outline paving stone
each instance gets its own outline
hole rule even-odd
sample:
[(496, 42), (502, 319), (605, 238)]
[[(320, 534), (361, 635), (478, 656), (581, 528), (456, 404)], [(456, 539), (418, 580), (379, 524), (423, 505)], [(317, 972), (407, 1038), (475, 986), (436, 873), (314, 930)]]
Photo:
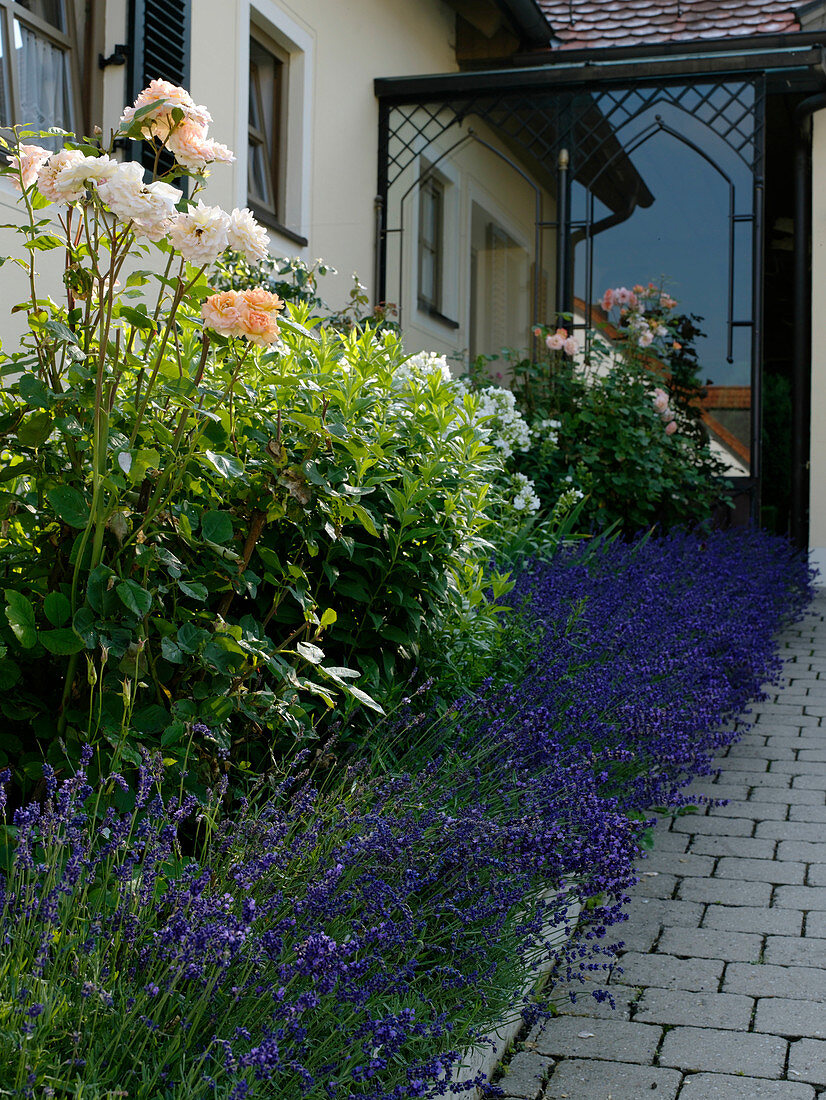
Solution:
[(709, 905), (703, 918), (702, 927), (740, 932), (756, 933), (760, 935), (774, 934), (783, 937), (800, 937), (803, 921), (803, 914), (793, 909), (778, 909), (759, 906), (739, 906)]
[(715, 959), (680, 959), (666, 954), (629, 952), (622, 956), (622, 974), (615, 977), (615, 981), (627, 985), (696, 991), (717, 991), (724, 963)]
[(567, 1059), (558, 1063), (543, 1097), (547, 1100), (561, 1100), (566, 1097), (575, 1100), (638, 1100), (643, 1097), (655, 1097), (659, 1100), (674, 1100), (681, 1081), (681, 1074), (677, 1071), (654, 1067), (615, 1063), (610, 1066), (603, 1061), (593, 1061), (581, 1059)]
[(826, 911), (810, 911), (805, 918), (805, 925), (804, 934), (806, 938), (826, 938)]
[(713, 817), (698, 815), (689, 815), (678, 818), (674, 823), (673, 830), (682, 833), (730, 836), (750, 836), (753, 829), (752, 823), (744, 820), (722, 820), (718, 817)]
[(704, 1073), (685, 1077), (679, 1100), (814, 1100), (815, 1094), (813, 1087), (804, 1084), (793, 1082), (763, 1080), (751, 1077)]
[[(726, 806), (715, 808), (714, 815), (718, 820), (722, 818), (746, 818), (751, 821), (772, 820), (785, 820), (788, 816), (788, 803), (748, 800), (746, 801), (733, 802)], [(782, 792), (791, 794), (791, 790)], [(761, 796), (766, 792), (760, 792)]]
[(763, 773), (755, 773), (753, 780), (749, 785), (754, 790), (766, 788), (787, 789), (792, 786), (792, 776), (785, 774), (780, 774), (772, 771)]
[(796, 1042), (791, 1043), (789, 1051), (788, 1076), (819, 1085), (826, 1085), (826, 1041), (822, 1041), (810, 1039), (802, 1039)]
[(725, 1030), (693, 1027), (678, 1027), (666, 1034), (659, 1056), (659, 1065), (679, 1068), (686, 1072), (725, 1072), (737, 1074), (750, 1074), (773, 1079), (781, 1077), (784, 1068), (787, 1048), (786, 1041), (774, 1035), (762, 1035)]
[(634, 1011), (634, 1020), (671, 1026), (694, 1025), (699, 1020), (711, 1028), (745, 1031), (749, 1028), (755, 1001), (748, 996), (711, 992), (693, 993), (681, 990), (675, 991), (652, 987), (645, 990)]
[(764, 958), (767, 963), (790, 966), (821, 966), (826, 967), (826, 939), (808, 938), (802, 938), (798, 935), (769, 936), (766, 941)]
[[(748, 708), (754, 718), (758, 721), (764, 717), (770, 721), (773, 719), (799, 717), (803, 713), (802, 708), (791, 704), (762, 703), (754, 704)], [(826, 661), (823, 666), (826, 668)]]
[(691, 958), (721, 959), (727, 961), (754, 962), (758, 960), (762, 946), (762, 935), (750, 934), (711, 928), (689, 929), (666, 928), (660, 938), (657, 949), (659, 953)]
[(812, 775), (806, 774), (792, 776), (791, 790), (801, 790), (826, 791), (826, 777), (819, 774)]
[(633, 896), (623, 909), (629, 918), (627, 922), (614, 926), (613, 931), (621, 936), (628, 927), (636, 925), (656, 926), (658, 930), (661, 925), (671, 926), (698, 927), (703, 917), (704, 906), (698, 903), (669, 899), (652, 899)]
[(806, 880), (806, 885), (817, 887), (822, 887), (826, 886), (826, 863), (819, 863), (810, 865)]
[(826, 1012), (823, 1005), (797, 999), (773, 997), (758, 999), (756, 1010), (754, 1026), (755, 1031), (798, 1038), (802, 1037), (826, 1039)]
[(699, 804), (711, 803), (713, 808), (718, 802), (744, 800), (748, 797), (752, 784), (744, 782), (708, 783), (697, 782), (696, 784), (686, 789), (685, 793), (687, 797), (697, 800)]
[[(553, 993), (559, 1014), (580, 1017), (591, 1017), (605, 1019), (628, 1020), (630, 1016), (630, 1005), (638, 998), (638, 991), (634, 988), (611, 984), (607, 989), (613, 1002), (614, 1008), (610, 1001), (596, 1000), (589, 990), (587, 983), (575, 983), (562, 989), (555, 989)], [(606, 990), (605, 984), (597, 979), (591, 985), (602, 991)], [(574, 993), (576, 997), (575, 1002), (569, 999), (569, 993)]]
[(541, 1092), (544, 1083), (553, 1068), (553, 1062), (532, 1052), (518, 1052), (511, 1060), (502, 1076), (496, 1083), (503, 1091), (506, 1097), (522, 1098), (520, 1100), (534, 1100)]
[(788, 821), (766, 821), (758, 823), (755, 832), (755, 837), (788, 841), (794, 840), (807, 842), (812, 840), (817, 834), (817, 830), (813, 829), (810, 822)]
[(640, 880), (633, 888), (633, 896), (639, 896), (664, 899), (671, 898), (674, 894), (678, 880), (674, 874), (662, 874), (658, 872), (649, 872), (641, 867), (639, 872)]
[(662, 1029), (651, 1025), (620, 1020), (582, 1019), (577, 1017), (561, 1016), (549, 1021), (531, 1040), (537, 1054), (558, 1057), (580, 1057), (643, 1064), (651, 1062), (660, 1040)]
[[(662, 874), (669, 872), (673, 875), (684, 876), (702, 876), (711, 875), (714, 869), (715, 858), (698, 854), (689, 855), (672, 852), (659, 852), (655, 851), (638, 864), (638, 872), (643, 874), (647, 871), (656, 871)], [(824, 860), (826, 860), (826, 845), (824, 845)]]
[(803, 822), (811, 824), (822, 824), (826, 823), (826, 806), (821, 807), (812, 805), (792, 805), (789, 809), (788, 817), (789, 821), (796, 822)]
[(814, 909), (819, 910), (826, 910), (826, 887), (818, 887), (796, 886), (791, 885), (777, 887), (774, 905), (781, 907), (788, 907), (806, 911)]
[(620, 950), (646, 953), (652, 950), (661, 933), (661, 927), (659, 922), (642, 924), (635, 922), (627, 922), (620, 926), (611, 926), (610, 934), (622, 942)]
[[(687, 901), (752, 906), (770, 905), (772, 887), (769, 883), (716, 878), (711, 879), (695, 878), (686, 878), (681, 881), (679, 889), (679, 897)], [(782, 887), (786, 889), (795, 889), (795, 887)]]
[(819, 749), (805, 749), (798, 752), (797, 757), (800, 762), (805, 761), (826, 762), (826, 747)]
[(767, 964), (750, 965), (745, 963), (734, 962), (727, 965), (722, 991), (756, 997), (777, 997), (793, 999), (826, 1001), (826, 970), (811, 966), (787, 966)]
[[(759, 799), (761, 803), (767, 803), (805, 804), (819, 806), (826, 806), (826, 795), (824, 791), (797, 789), (793, 788), (779, 789), (767, 788), (759, 791)], [(750, 802), (757, 801), (753, 797)]]
[(690, 854), (704, 854), (712, 856), (731, 856), (739, 858), (773, 859), (776, 846), (776, 840), (769, 838), (741, 837), (701, 835), (695, 835), (691, 843)]
[[(754, 774), (765, 774), (768, 770), (768, 761), (759, 759), (759, 754), (755, 751), (750, 751), (746, 756), (740, 757), (728, 755), (718, 762), (719, 772), (723, 778), (723, 782), (732, 781), (737, 782), (736, 775), (743, 773), (743, 782), (747, 781)], [(728, 779), (724, 777), (732, 777)]]
[(785, 761), (778, 761), (773, 764), (771, 769), (772, 773), (787, 774), (794, 777), (806, 775), (819, 775), (826, 778), (826, 762), (804, 761), (789, 762)]
[(719, 860), (714, 877), (780, 884), (803, 884), (805, 877), (805, 864), (786, 861), (754, 859), (747, 859), (724, 857)]
[[(766, 763), (776, 760), (795, 759), (798, 754), (794, 747), (761, 745), (763, 746), (741, 745), (737, 744), (730, 749), (726, 760), (745, 760), (752, 758), (761, 763)], [(743, 750), (735, 755), (734, 749)]]
[(671, 852), (684, 853), (687, 849), (689, 842), (689, 838), (687, 835), (670, 831), (666, 827), (657, 825), (653, 832), (654, 852)]

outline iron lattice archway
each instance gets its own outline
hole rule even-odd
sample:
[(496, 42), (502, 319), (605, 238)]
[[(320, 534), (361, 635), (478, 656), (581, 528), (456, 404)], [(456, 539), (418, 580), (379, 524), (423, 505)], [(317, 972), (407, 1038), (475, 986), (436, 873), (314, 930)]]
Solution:
[[(749, 493), (751, 514), (756, 515), (759, 475), (763, 175), (766, 83), (764, 73), (735, 76), (662, 78), (625, 85), (605, 83), (489, 93), (484, 90), (415, 102), (381, 103), (379, 185), (382, 222), (378, 238), (377, 277), (379, 298), (387, 299), (389, 282), (388, 243), (405, 232), (398, 198), (417, 187), (417, 163), (435, 162), (484, 132), (493, 151), (555, 199), (555, 212), (546, 220), (539, 198), (536, 207), (530, 325), (552, 319), (539, 313), (545, 254), (555, 253), (555, 306), (558, 313), (572, 314), (576, 305), (588, 324), (595, 310), (595, 257), (604, 235), (656, 201), (635, 164), (635, 154), (655, 135), (670, 135), (717, 172), (727, 187), (725, 279), (726, 363), (733, 364), (735, 339), (739, 349), (738, 385), (718, 386), (729, 404), (739, 404), (737, 434), (721, 426), (721, 436), (735, 455), (738, 489)], [(402, 276), (403, 249), (396, 246), (394, 259)]]

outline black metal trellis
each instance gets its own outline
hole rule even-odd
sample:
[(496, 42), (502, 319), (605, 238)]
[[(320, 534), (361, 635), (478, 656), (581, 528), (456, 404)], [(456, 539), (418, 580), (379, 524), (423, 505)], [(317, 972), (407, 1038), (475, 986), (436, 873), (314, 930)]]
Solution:
[[(461, 135), (483, 123), (514, 161), (542, 180), (545, 190), (569, 189), (558, 197), (558, 220), (538, 222), (538, 230), (556, 233), (558, 265), (557, 310), (570, 314), (573, 301), (573, 236), (588, 243), (590, 275), (585, 311), (589, 317), (593, 298), (593, 244), (597, 234), (629, 217), (638, 206), (647, 206), (654, 200), (634, 166), (631, 154), (656, 132), (668, 132), (716, 169), (728, 187), (728, 246), (727, 359), (731, 363), (734, 328), (748, 328), (751, 333), (751, 393), (750, 476), (742, 488), (754, 489), (759, 473), (763, 173), (766, 81), (763, 73), (651, 78), (628, 85), (609, 83), (560, 85), (550, 88), (466, 92), (424, 102), (382, 102), (379, 183), (384, 218), (378, 260), (379, 297), (387, 295), (387, 239), (401, 228), (390, 223), (394, 188), (422, 154), (432, 158), (432, 149), (460, 143)], [(751, 307), (748, 316), (734, 316), (735, 225), (751, 228)], [(590, 199), (585, 217), (572, 217), (569, 188), (575, 182), (585, 187)], [(740, 192), (745, 168), (751, 181), (747, 213), (735, 209), (733, 174), (737, 173)], [(542, 276), (541, 233), (536, 234), (532, 301), (537, 304)], [(595, 198), (610, 211), (608, 217), (596, 218)]]

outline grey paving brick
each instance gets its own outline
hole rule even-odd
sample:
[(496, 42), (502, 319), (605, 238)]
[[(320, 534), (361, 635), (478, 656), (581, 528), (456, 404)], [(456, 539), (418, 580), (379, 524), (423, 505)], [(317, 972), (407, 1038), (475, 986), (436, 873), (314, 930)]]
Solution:
[(807, 1039), (802, 1039), (791, 1044), (789, 1049), (788, 1076), (807, 1082), (811, 1082), (820, 1085), (826, 1085), (826, 1041)]
[(808, 841), (800, 840), (781, 840), (777, 850), (777, 860), (783, 860), (800, 861), (806, 863), (826, 863), (826, 837), (818, 843), (813, 840)]
[(802, 805), (793, 805), (789, 807), (788, 820), (795, 822), (803, 822), (813, 824), (822, 824), (826, 823), (826, 806)]
[(797, 761), (793, 762), (783, 761), (778, 761), (773, 764), (771, 769), (772, 773), (787, 774), (794, 777), (805, 775), (818, 775), (826, 777), (826, 762), (806, 761)]
[[(630, 1005), (639, 996), (635, 988), (611, 984), (608, 988), (613, 1004), (609, 1001), (596, 1000), (587, 983), (575, 983), (562, 989), (554, 989), (554, 996), (559, 1014), (581, 1017), (585, 1016), (604, 1019), (628, 1020), (630, 1016)], [(591, 983), (594, 989), (605, 990), (605, 985), (597, 980)], [(575, 1001), (570, 1000), (571, 992), (576, 997)]]
[(634, 925), (659, 926), (661, 925), (672, 926), (698, 927), (703, 917), (704, 907), (701, 903), (693, 903), (681, 900), (638, 898), (632, 897), (623, 909), (628, 916), (628, 921), (615, 926), (614, 931), (621, 936), (628, 926)]
[[(758, 801), (754, 798), (746, 801), (733, 802), (724, 807), (715, 808), (713, 814), (718, 820), (725, 817), (734, 818), (746, 818), (752, 821), (771, 820), (769, 819), (784, 820), (788, 817), (788, 803)], [(781, 792), (791, 794), (791, 790)], [(762, 796), (766, 792), (762, 791), (758, 793)]]
[(646, 987), (653, 986), (661, 988), (694, 991), (717, 991), (724, 963), (715, 959), (681, 959), (667, 954), (628, 952), (622, 956), (621, 964), (623, 972), (614, 979), (621, 984)]
[[(767, 963), (790, 966), (817, 966), (826, 967), (826, 939), (808, 938), (803, 938), (798, 935), (769, 936), (766, 941), (764, 958)], [(786, 912), (795, 912), (790, 909)]]
[(667, 827), (658, 825), (653, 832), (654, 852), (669, 852), (684, 853), (687, 849), (689, 842), (689, 837), (685, 834), (670, 831)]
[(715, 804), (721, 801), (743, 800), (747, 798), (752, 785), (745, 782), (710, 783), (698, 781), (695, 785), (687, 789), (686, 794), (701, 804), (708, 802)]
[(673, 831), (681, 833), (728, 836), (750, 836), (754, 825), (748, 821), (736, 819), (732, 820), (721, 820), (718, 813), (718, 816), (689, 815), (678, 818), (673, 825)]
[(795, 1082), (763, 1080), (751, 1077), (704, 1073), (686, 1077), (680, 1095), (680, 1100), (814, 1100), (815, 1092), (811, 1086)]
[(697, 878), (687, 878), (680, 881), (679, 897), (688, 901), (716, 903), (727, 905), (770, 905), (772, 887), (769, 883), (718, 878), (709, 879)]
[(767, 935), (772, 934), (783, 937), (794, 937), (800, 935), (803, 922), (803, 914), (793, 909), (779, 909), (760, 906), (739, 906), (709, 905), (702, 921), (702, 927)]
[[(665, 852), (655, 851), (638, 863), (638, 872), (655, 871), (680, 876), (703, 876), (710, 875), (714, 869), (715, 861), (713, 857), (701, 855), (697, 853), (689, 855), (683, 853)], [(824, 845), (824, 858), (826, 861), (826, 845)]]
[(821, 887), (826, 886), (826, 863), (819, 863), (810, 865), (805, 883), (810, 886)]
[(803, 790), (826, 791), (826, 777), (820, 775), (801, 774), (792, 777), (792, 790)]
[(530, 1038), (537, 1054), (558, 1057), (580, 1057), (642, 1064), (651, 1063), (663, 1030), (657, 1026), (620, 1020), (584, 1019), (566, 1016), (550, 1020), (539, 1033)]
[(769, 838), (779, 840), (812, 841), (817, 834), (817, 830), (813, 828), (811, 822), (787, 821), (766, 821), (758, 823), (754, 835), (759, 838)]
[(758, 1000), (756, 1010), (754, 1026), (755, 1031), (798, 1038), (802, 1037), (826, 1039), (826, 1012), (823, 1005), (797, 999), (771, 997)]
[(787, 861), (748, 859), (725, 857), (719, 860), (715, 873), (715, 877), (779, 884), (803, 884), (805, 877), (805, 864)]
[(700, 1019), (707, 1027), (732, 1030), (747, 1031), (750, 1025), (755, 1000), (746, 996), (709, 992), (696, 993), (651, 987), (645, 990), (634, 1011), (634, 1021), (676, 1026), (694, 1025)]
[(659, 1100), (674, 1100), (681, 1081), (681, 1074), (674, 1070), (628, 1064), (607, 1065), (604, 1061), (595, 1061), (580, 1059), (566, 1059), (557, 1065), (544, 1096), (548, 1100), (560, 1100), (565, 1097), (574, 1100), (638, 1100), (642, 1097), (655, 1097)]
[[(800, 716), (803, 712), (801, 707), (790, 704), (764, 703), (753, 704), (749, 709), (753, 717), (758, 721), (765, 716), (769, 721), (779, 718), (791, 718)], [(826, 667), (826, 661), (823, 666)]]
[(758, 758), (758, 753), (753, 750), (742, 758), (735, 756), (728, 755), (717, 762), (723, 782), (731, 781), (738, 782), (737, 778), (731, 778), (743, 772), (743, 782), (747, 781), (754, 774), (762, 774), (768, 772), (768, 762)]
[(610, 934), (622, 942), (621, 950), (647, 953), (652, 950), (661, 933), (660, 922), (643, 924), (627, 922), (619, 926), (612, 926)]
[(503, 1091), (506, 1097), (520, 1098), (520, 1100), (535, 1100), (542, 1090), (544, 1082), (552, 1071), (554, 1062), (533, 1052), (518, 1052), (511, 1060), (501, 1078), (496, 1082)]
[(633, 888), (633, 895), (638, 896), (645, 896), (653, 898), (667, 899), (673, 896), (678, 880), (674, 874), (663, 874), (653, 871), (649, 871), (641, 866), (639, 872), (640, 880)]
[(797, 754), (797, 759), (802, 762), (807, 761), (826, 762), (826, 745), (822, 748), (818, 749), (806, 749), (800, 750)]
[(749, 785), (754, 790), (766, 788), (783, 789), (789, 789), (792, 785), (792, 776), (787, 774), (773, 772), (755, 773), (752, 781)]
[(755, 997), (779, 997), (793, 999), (826, 1001), (826, 970), (811, 966), (784, 966), (765, 963), (756, 965), (734, 962), (727, 966), (723, 982), (723, 991)]
[[(792, 788), (783, 789), (766, 788), (759, 791), (759, 802), (764, 803), (770, 803), (803, 804), (821, 806), (826, 805), (826, 795), (823, 791), (798, 789)], [(757, 797), (753, 797), (748, 801), (753, 802), (757, 801)]]
[(690, 854), (704, 854), (712, 856), (731, 856), (739, 858), (773, 859), (777, 842), (773, 839), (766, 838), (695, 835), (691, 843)]
[(805, 925), (804, 934), (806, 938), (822, 938), (826, 939), (826, 911), (810, 911), (805, 918)]
[(787, 907), (804, 910), (826, 910), (826, 887), (788, 886), (779, 886), (776, 892), (774, 904), (781, 907)]
[(658, 953), (673, 955), (689, 958), (721, 959), (727, 961), (754, 962), (758, 960), (762, 946), (762, 935), (707, 928), (696, 929), (674, 928), (665, 929), (660, 938), (657, 948)]
[(727, 1030), (692, 1027), (678, 1027), (666, 1034), (659, 1056), (659, 1065), (695, 1072), (703, 1071), (753, 1075), (775, 1079), (781, 1077), (785, 1063), (787, 1044), (785, 1040), (773, 1035), (734, 1032)]
[(765, 764), (775, 760), (796, 759), (797, 751), (794, 747), (765, 745), (761, 746), (739, 745), (732, 746), (726, 759), (736, 760), (754, 758), (758, 763)]

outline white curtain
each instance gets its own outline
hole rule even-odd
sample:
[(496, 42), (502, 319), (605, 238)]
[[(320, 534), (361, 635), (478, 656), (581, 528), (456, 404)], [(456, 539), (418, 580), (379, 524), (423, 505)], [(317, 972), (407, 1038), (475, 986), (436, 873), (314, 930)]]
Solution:
[[(68, 130), (72, 129), (68, 58), (66, 52), (15, 20), (15, 40), (21, 117), (15, 121), (41, 127), (58, 126)], [(55, 139), (55, 147), (60, 143)]]

